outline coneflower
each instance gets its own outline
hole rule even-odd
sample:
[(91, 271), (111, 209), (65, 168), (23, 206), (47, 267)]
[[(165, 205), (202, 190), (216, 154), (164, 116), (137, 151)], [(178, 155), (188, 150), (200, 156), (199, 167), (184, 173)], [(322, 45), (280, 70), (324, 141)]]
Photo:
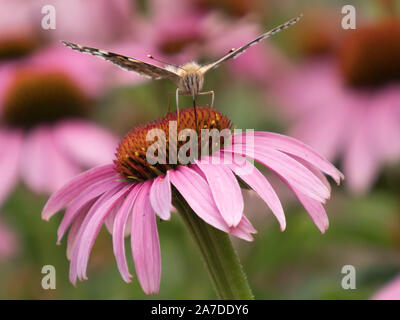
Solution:
[[(86, 279), (86, 272), (89, 256), (95, 240), (103, 224), (107, 225), (112, 234), (115, 258), (123, 279), (128, 283), (132, 276), (128, 269), (125, 252), (124, 237), (130, 233), (132, 254), (138, 279), (145, 293), (150, 294), (159, 292), (161, 272), (161, 258), (156, 216), (168, 221), (173, 206), (177, 209), (200, 249), (217, 292), (221, 298), (252, 298), (251, 293), (227, 234), (249, 241), (253, 240), (252, 234), (257, 232), (244, 214), (244, 205), (240, 186), (254, 189), (266, 203), (276, 217), (283, 231), (286, 226), (285, 217), (279, 198), (267, 179), (247, 158), (251, 158), (261, 163), (275, 174), (291, 189), (308, 212), (322, 233), (328, 228), (328, 219), (322, 205), (330, 195), (329, 184), (322, 173), (329, 174), (338, 184), (343, 177), (335, 167), (304, 144), (289, 137), (267, 132), (256, 132), (236, 133), (229, 119), (215, 109), (208, 107), (196, 107), (196, 124), (194, 108), (182, 110), (178, 120), (175, 113), (169, 113), (163, 118), (132, 130), (120, 143), (114, 163), (94, 168), (77, 176), (51, 196), (43, 210), (42, 217), (46, 220), (65, 207), (66, 212), (58, 230), (58, 242), (62, 239), (68, 229), (68, 257), (70, 261), (70, 281), (75, 284), (77, 279)], [(213, 134), (205, 139), (202, 129), (210, 133), (228, 131), (232, 137), (224, 136), (213, 142)], [(159, 134), (155, 149), (154, 132)], [(186, 148), (191, 141), (193, 148)]]

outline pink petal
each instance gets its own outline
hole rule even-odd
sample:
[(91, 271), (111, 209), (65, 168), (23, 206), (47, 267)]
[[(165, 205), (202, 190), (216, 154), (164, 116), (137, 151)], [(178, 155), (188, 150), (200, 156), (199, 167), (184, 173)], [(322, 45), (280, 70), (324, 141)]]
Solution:
[(244, 151), (239, 153), (236, 149), (239, 145), (224, 147), (223, 151), (231, 152), (252, 158), (261, 163), (276, 174), (284, 177), (287, 183), (306, 195), (322, 202), (329, 198), (330, 193), (327, 187), (309, 170), (286, 154), (271, 148), (263, 146), (258, 146), (256, 148), (246, 145), (240, 145), (244, 147)]
[(309, 214), (311, 218), (315, 224), (321, 232), (321, 233), (325, 233), (329, 226), (329, 221), (324, 208), (321, 203), (307, 196), (300, 192), (294, 187), (289, 184), (284, 177), (278, 175), (289, 187)]
[(322, 204), (319, 202), (297, 191), (296, 189), (292, 188), (292, 190), (298, 199), (309, 214), (315, 224), (321, 232), (321, 233), (325, 233), (329, 226), (329, 220), (324, 208)]
[(399, 106), (400, 96), (400, 86), (395, 84), (392, 88), (390, 87), (380, 90), (373, 102), (374, 104), (372, 107), (369, 117), (371, 132), (375, 141), (376, 150), (381, 154), (382, 159), (389, 162), (396, 162), (400, 157), (400, 110)]
[(81, 227), (75, 247), (72, 255), (71, 264), (76, 260), (76, 270), (77, 276), (81, 279), (87, 279), (86, 272), (89, 256), (95, 240), (107, 216), (115, 205), (122, 201), (125, 195), (133, 186), (129, 184), (121, 184), (121, 185), (100, 197), (99, 199), (90, 210), (86, 216)]
[(78, 256), (80, 248), (82, 236), (86, 229), (87, 225), (90, 220), (97, 212), (100, 207), (108, 200), (112, 197), (125, 186), (125, 184), (121, 184), (109, 190), (105, 193), (99, 197), (93, 200), (94, 202), (85, 216), (79, 228), (78, 234), (75, 237), (71, 254), (70, 255), (71, 262), (70, 263), (70, 268), (69, 277), (71, 282), (75, 287), (77, 278), (82, 279), (81, 272), (78, 267)]
[(21, 173), (25, 183), (34, 191), (40, 193), (49, 193), (54, 192), (79, 172), (79, 168), (67, 157), (60, 151), (53, 138), (52, 128), (41, 126), (30, 132), (24, 142), (24, 152), (30, 157), (21, 157)]
[(102, 194), (111, 189), (121, 184), (122, 183), (114, 178), (109, 178), (102, 181), (97, 182), (90, 186), (70, 203), (60, 224), (57, 232), (58, 236), (58, 242), (60, 242), (68, 228), (74, 220), (81, 210), (82, 207), (86, 206), (87, 203), (93, 199), (98, 197)]
[(252, 241), (254, 240), (251, 234), (253, 233), (257, 233), (256, 229), (254, 228), (248, 219), (244, 216), (243, 216), (241, 221), (240, 222), (237, 227), (234, 227), (230, 229), (230, 233), (235, 236), (247, 241)]
[(187, 167), (182, 166), (175, 170), (170, 170), (170, 179), (172, 183), (197, 215), (206, 222), (216, 228), (229, 233), (229, 228), (218, 210), (215, 203), (209, 186), (205, 180), (198, 174), (194, 170)]
[(97, 182), (115, 176), (117, 179), (117, 174), (115, 170), (113, 164), (97, 167), (82, 173), (74, 178), (63, 187), (52, 195), (47, 202), (42, 212), (42, 218), (47, 220), (58, 211), (65, 207), (69, 203), (86, 189), (93, 184)]
[(3, 130), (0, 133), (0, 171), (1, 175), (0, 192), (0, 204), (2, 204), (13, 188), (18, 180), (18, 166), (20, 154), (22, 143), (22, 134), (19, 132), (14, 132)]
[[(329, 161), (325, 159), (310, 147), (295, 139), (287, 136), (269, 132), (254, 132), (254, 140), (255, 146), (264, 146), (278, 150), (298, 157), (308, 162), (320, 170), (329, 175), (339, 184), (341, 179), (343, 179), (343, 174), (332, 165)], [(240, 135), (234, 136), (234, 143), (243, 143), (245, 138), (245, 133)]]
[(353, 133), (349, 136), (348, 143), (344, 157), (344, 161), (343, 165), (347, 178), (348, 185), (353, 192), (361, 194), (366, 192), (371, 186), (377, 175), (380, 163), (380, 159), (376, 153), (376, 148), (371, 143), (371, 139), (369, 133), (369, 127), (362, 124), (363, 119), (360, 119), (353, 129)]
[(279, 198), (271, 185), (265, 176), (254, 166), (249, 163), (247, 165), (252, 165), (251, 171), (247, 173), (242, 173), (240, 169), (242, 168), (240, 165), (233, 163), (229, 166), (236, 175), (237, 175), (257, 193), (266, 203), (273, 213), (277, 219), (280, 225), (281, 231), (285, 230), (286, 226), (286, 222), (284, 212)]
[[(212, 193), (205, 179), (200, 176), (196, 171), (190, 168), (182, 166), (177, 169), (179, 170), (169, 170), (171, 183), (176, 187), (180, 194), (184, 197), (186, 201), (196, 214), (207, 223), (220, 230), (234, 235), (245, 240), (252, 239), (250, 232), (243, 231), (241, 222), (237, 227), (229, 228), (217, 208), (213, 198)], [(246, 220), (243, 215), (242, 221)]]
[(318, 150), (319, 154), (330, 160), (334, 160), (340, 153), (346, 138), (346, 129), (351, 123), (351, 118), (348, 111), (350, 106), (345, 104), (344, 101), (335, 99), (330, 105), (323, 103), (324, 107), (316, 106), (312, 112), (306, 112), (300, 116), (296, 116), (295, 121), (288, 134), (299, 139), (308, 145), (313, 147), (314, 150)]
[(170, 212), (172, 209), (171, 186), (168, 171), (165, 176), (161, 176), (154, 179), (150, 190), (150, 200), (152, 207), (159, 217), (164, 220), (170, 220)]
[(131, 239), (132, 253), (135, 265), (136, 272), (143, 291), (148, 294), (158, 293), (160, 285), (161, 273), (161, 253), (156, 221), (156, 216), (151, 206), (149, 195), (151, 184), (148, 180), (143, 185), (142, 189), (138, 193), (132, 213), (132, 220)]
[(125, 248), (125, 231), (128, 221), (128, 217), (130, 217), (132, 212), (133, 208), (137, 195), (142, 188), (142, 184), (138, 184), (130, 191), (123, 203), (120, 209), (117, 213), (115, 217), (113, 228), (113, 247), (114, 253), (117, 263), (118, 268), (122, 277), (125, 281), (129, 283), (132, 276), (129, 271), (126, 259)]
[(58, 124), (55, 129), (55, 137), (57, 142), (64, 151), (73, 159), (80, 164), (87, 167), (91, 167), (109, 163), (114, 159), (114, 155), (118, 142), (115, 136), (111, 134), (104, 129), (91, 123), (79, 120), (69, 120)]
[(241, 220), (243, 215), (244, 205), (241, 190), (236, 178), (228, 167), (223, 165), (211, 164), (207, 157), (206, 161), (194, 161), (203, 172), (206, 178), (217, 207), (222, 216), (229, 227), (234, 227), (238, 225)]
[[(74, 220), (68, 233), (67, 244), (67, 259), (70, 260), (72, 256), (72, 254), (78, 234), (83, 221), (90, 209), (97, 200), (99, 198), (94, 198), (87, 203), (82, 207), (81, 207)], [(59, 236), (59, 241), (61, 240)]]
[(331, 193), (331, 186), (327, 178), (323, 173), (308, 162), (302, 159), (292, 155), (292, 156), (295, 160), (299, 162), (308, 169), (317, 177), (321, 180)]
[(372, 299), (375, 300), (400, 300), (400, 276), (398, 276), (392, 281), (386, 285), (373, 295)]

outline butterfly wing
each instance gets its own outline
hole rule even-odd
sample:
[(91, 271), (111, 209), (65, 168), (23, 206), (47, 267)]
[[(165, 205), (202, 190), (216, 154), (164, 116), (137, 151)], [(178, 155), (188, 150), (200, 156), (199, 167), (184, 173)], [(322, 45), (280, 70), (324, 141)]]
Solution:
[(201, 67), (200, 72), (205, 73), (217, 67), (219, 64), (232, 58), (236, 58), (243, 53), (250, 47), (265, 39), (266, 39), (296, 23), (301, 19), (302, 15), (300, 15), (294, 18), (279, 26), (261, 35), (252, 41), (235, 50), (232, 50), (227, 54), (221, 58), (216, 61)]
[(107, 51), (89, 47), (83, 46), (76, 44), (64, 41), (62, 41), (63, 44), (72, 49), (81, 52), (93, 55), (99, 57), (103, 59), (111, 62), (123, 69), (128, 71), (132, 71), (137, 73), (143, 76), (154, 79), (159, 79), (166, 78), (178, 83), (180, 78), (177, 74), (167, 69), (150, 64), (137, 59), (132, 58), (122, 55)]

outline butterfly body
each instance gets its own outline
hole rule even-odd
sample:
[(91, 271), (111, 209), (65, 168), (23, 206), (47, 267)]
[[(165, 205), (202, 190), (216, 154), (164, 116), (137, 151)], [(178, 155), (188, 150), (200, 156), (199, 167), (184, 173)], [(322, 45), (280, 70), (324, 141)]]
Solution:
[(200, 93), (203, 87), (204, 83), (204, 74), (201, 69), (201, 66), (195, 62), (189, 62), (179, 67), (167, 66), (167, 69), (172, 71), (179, 75), (179, 80), (176, 84), (179, 90), (179, 94), (184, 95), (196, 96)]

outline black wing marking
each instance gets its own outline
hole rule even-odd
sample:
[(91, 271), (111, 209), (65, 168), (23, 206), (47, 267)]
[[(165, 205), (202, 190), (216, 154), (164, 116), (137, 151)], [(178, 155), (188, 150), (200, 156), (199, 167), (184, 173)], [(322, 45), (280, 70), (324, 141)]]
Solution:
[(303, 15), (302, 14), (294, 18), (279, 26), (274, 28), (271, 30), (261, 35), (252, 41), (237, 49), (233, 49), (229, 51), (229, 53), (224, 56), (216, 61), (201, 67), (200, 71), (204, 73), (218, 66), (219, 64), (232, 58), (236, 58), (243, 53), (250, 47), (265, 39), (266, 39), (283, 30), (286, 29), (299, 21)]
[(80, 52), (90, 54), (111, 62), (115, 64), (121, 68), (128, 71), (132, 71), (149, 78), (156, 79), (166, 78), (171, 80), (175, 82), (179, 82), (179, 76), (175, 73), (164, 68), (153, 65), (142, 61), (137, 59), (99, 49), (83, 46), (76, 44), (64, 41), (62, 41), (63, 44), (72, 49)]

